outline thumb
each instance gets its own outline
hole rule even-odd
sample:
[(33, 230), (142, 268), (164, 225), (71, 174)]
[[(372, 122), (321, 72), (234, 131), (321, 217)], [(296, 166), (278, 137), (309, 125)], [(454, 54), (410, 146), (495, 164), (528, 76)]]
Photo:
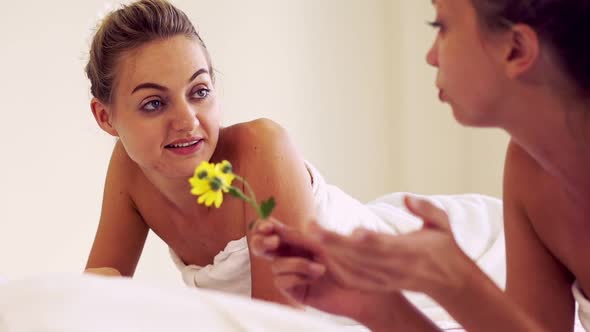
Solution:
[(413, 214), (422, 219), (424, 223), (423, 228), (440, 229), (440, 230), (451, 231), (447, 215), (445, 211), (439, 208), (430, 202), (426, 200), (413, 197), (409, 196), (404, 196), (404, 202), (409, 211)]

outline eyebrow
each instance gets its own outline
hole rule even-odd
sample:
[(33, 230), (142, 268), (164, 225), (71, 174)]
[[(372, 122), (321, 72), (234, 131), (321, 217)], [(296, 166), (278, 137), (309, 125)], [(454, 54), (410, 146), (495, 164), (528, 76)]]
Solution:
[[(143, 83), (136, 86), (131, 93), (132, 94), (139, 90), (144, 89), (154, 89), (162, 91), (166, 91), (169, 90), (165, 87), (156, 83), (146, 82), (147, 83)], [(203, 74), (209, 74), (208, 70), (204, 68), (198, 70), (190, 77), (188, 81), (189, 83), (191, 82), (199, 76)]]

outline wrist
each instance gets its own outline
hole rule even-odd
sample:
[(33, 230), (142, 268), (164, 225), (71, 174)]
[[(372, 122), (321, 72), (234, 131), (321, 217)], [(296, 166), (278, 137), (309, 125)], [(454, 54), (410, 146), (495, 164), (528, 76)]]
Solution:
[(404, 331), (405, 332), (426, 332), (433, 331), (440, 332), (440, 329), (409, 302), (403, 294), (399, 292), (392, 292), (383, 294), (380, 300), (372, 310), (367, 310), (358, 322), (360, 322), (374, 332)]
[(387, 331), (391, 331), (392, 327), (396, 324), (397, 309), (406, 301), (402, 294), (398, 292), (383, 292), (381, 293), (377, 293), (372, 297), (372, 301), (363, 306), (358, 315), (359, 316), (353, 318), (374, 332)]
[(474, 261), (470, 259), (467, 255), (463, 254), (463, 258), (454, 265), (454, 271), (456, 271), (452, 282), (441, 287), (431, 294), (427, 294), (442, 306), (448, 311), (452, 311), (466, 302), (466, 297), (477, 297), (481, 296), (482, 286), (487, 284), (489, 281), (486, 275), (480, 269)]
[(481, 271), (474, 261), (458, 248), (461, 253), (455, 256), (456, 259), (448, 263), (448, 274), (446, 279), (425, 293), (440, 304), (453, 303), (471, 289), (475, 285), (481, 282)]

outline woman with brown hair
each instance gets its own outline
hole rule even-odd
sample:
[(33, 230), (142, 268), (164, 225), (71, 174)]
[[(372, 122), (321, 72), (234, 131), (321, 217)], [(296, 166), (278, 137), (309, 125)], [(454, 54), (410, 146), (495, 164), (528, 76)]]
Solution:
[[(277, 223), (261, 223), (253, 242), (256, 253), (273, 260), (276, 285), (294, 299), (330, 312), (350, 315), (375, 330), (425, 331), (438, 329), (407, 302), (400, 290), (420, 291), (432, 297), (469, 331), (573, 331), (576, 301), (581, 322), (590, 330), (590, 266), (588, 257), (590, 248), (590, 45), (586, 39), (590, 32), (590, 0), (432, 0), (438, 15), (431, 25), (437, 29), (436, 41), (427, 56), (428, 63), (438, 69), (437, 82), (440, 99), (450, 105), (458, 122), (467, 126), (504, 128), (512, 137), (506, 156), (503, 194), (507, 259), (507, 285), (505, 294), (460, 250), (450, 230), (446, 213), (427, 201), (407, 197), (406, 204), (409, 210), (424, 220), (423, 229), (406, 235), (394, 236), (359, 229), (348, 238), (318, 227), (302, 232)], [(308, 272), (311, 263), (322, 265), (327, 272), (320, 275)], [(285, 253), (300, 252), (299, 256), (290, 256)]]

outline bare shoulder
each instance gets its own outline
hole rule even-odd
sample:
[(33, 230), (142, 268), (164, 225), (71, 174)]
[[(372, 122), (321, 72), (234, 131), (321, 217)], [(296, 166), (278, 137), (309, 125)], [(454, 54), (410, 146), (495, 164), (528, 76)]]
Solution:
[(117, 189), (110, 193), (115, 193), (119, 195), (124, 195), (126, 199), (132, 200), (134, 189), (138, 189), (145, 181), (142, 182), (143, 174), (138, 165), (130, 158), (121, 142), (117, 141), (113, 150), (109, 164), (105, 186), (105, 191), (109, 189)]
[(554, 178), (547, 173), (539, 163), (532, 156), (516, 143), (511, 141), (508, 146), (505, 163), (504, 172), (504, 200), (517, 204), (523, 209), (530, 211), (545, 207), (545, 201), (549, 199), (551, 195), (554, 191), (557, 184)]
[(550, 239), (560, 225), (554, 221), (562, 209), (559, 199), (560, 186), (556, 179), (551, 175), (530, 155), (516, 143), (510, 142), (506, 157), (504, 179), (504, 199), (505, 209), (509, 208), (515, 211), (530, 223), (531, 228), (546, 246), (553, 241)]
[(562, 187), (557, 178), (546, 171), (535, 159), (516, 143), (512, 142), (509, 145), (506, 158), (504, 179), (505, 201), (508, 199), (522, 208), (531, 223), (537, 232), (544, 236), (553, 233), (550, 229), (558, 228), (564, 224), (555, 223), (555, 218), (562, 219), (568, 217), (566, 211), (568, 207), (562, 199)]
[[(508, 146), (506, 157), (505, 170), (505, 174), (506, 180), (510, 180), (507, 184), (515, 185), (513, 184), (529, 184), (530, 181), (538, 180), (539, 177), (543, 177), (545, 173), (539, 163), (519, 145), (513, 141), (511, 141)], [(521, 187), (523, 186), (519, 185), (517, 188)]]
[[(252, 121), (226, 128), (230, 133), (225, 137), (230, 136), (225, 143), (232, 141), (236, 151), (234, 155), (238, 165), (235, 169), (237, 173), (247, 180), (255, 190), (256, 194), (262, 193), (262, 197), (274, 196), (278, 200), (297, 202), (301, 201), (299, 207), (301, 211), (310, 210), (313, 205), (312, 195), (311, 177), (307, 169), (304, 158), (298, 150), (286, 129), (272, 120), (266, 119), (259, 119)], [(299, 212), (287, 212), (283, 219), (288, 220), (294, 215), (303, 214)], [(280, 216), (280, 210), (275, 216)]]
[(247, 122), (239, 123), (225, 129), (233, 138), (238, 140), (246, 147), (272, 146), (276, 144), (284, 144), (289, 138), (288, 131), (275, 121), (265, 118), (260, 118)]
[(286, 129), (279, 124), (269, 119), (261, 118), (252, 121), (241, 123), (225, 128), (223, 133), (224, 141), (224, 150), (231, 150), (228, 154), (234, 156), (234, 160), (241, 164), (243, 168), (246, 164), (253, 166), (246, 168), (251, 168), (273, 159), (284, 157), (285, 155), (298, 157), (299, 155), (292, 140)]

